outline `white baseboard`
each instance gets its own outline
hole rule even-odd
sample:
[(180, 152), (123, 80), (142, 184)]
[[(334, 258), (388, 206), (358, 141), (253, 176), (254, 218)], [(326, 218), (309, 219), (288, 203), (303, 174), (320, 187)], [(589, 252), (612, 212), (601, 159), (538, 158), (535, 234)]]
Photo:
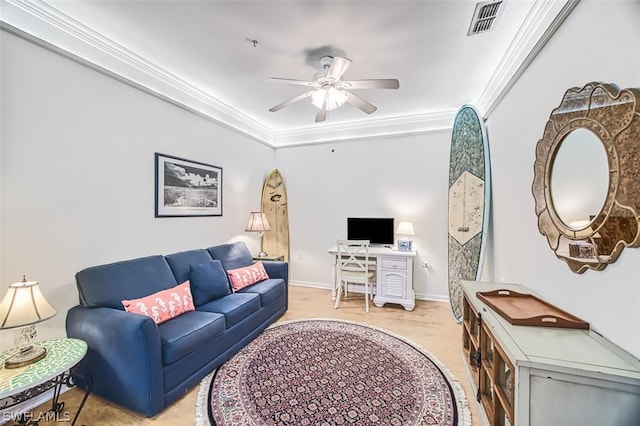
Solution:
[[(290, 281), (289, 285), (293, 286), (313, 288), (331, 290), (333, 289), (333, 285), (325, 283), (310, 282), (300, 281)], [(449, 299), (448, 296), (437, 295), (431, 294), (416, 294), (416, 300), (436, 301), (435, 302), (449, 303)]]
[(289, 281), (289, 285), (293, 286), (314, 288), (332, 290), (333, 286), (330, 284), (313, 282), (297, 281)]
[(424, 300), (438, 302), (445, 303), (449, 303), (449, 297), (447, 296), (428, 294), (416, 294), (416, 299), (419, 300)]

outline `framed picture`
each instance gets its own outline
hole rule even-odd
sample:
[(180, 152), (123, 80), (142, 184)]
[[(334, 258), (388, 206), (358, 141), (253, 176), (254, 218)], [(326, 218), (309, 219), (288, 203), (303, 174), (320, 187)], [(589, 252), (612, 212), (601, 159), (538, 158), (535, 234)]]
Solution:
[(175, 157), (155, 152), (155, 217), (217, 216), (222, 216), (222, 168), (207, 164)]

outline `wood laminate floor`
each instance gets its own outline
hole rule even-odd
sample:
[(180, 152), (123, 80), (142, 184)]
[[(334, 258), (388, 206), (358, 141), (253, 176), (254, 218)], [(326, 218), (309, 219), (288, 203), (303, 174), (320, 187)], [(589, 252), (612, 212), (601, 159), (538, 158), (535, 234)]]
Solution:
[[(351, 293), (348, 299), (342, 301), (339, 309), (334, 309), (329, 290), (291, 286), (289, 296), (289, 311), (278, 321), (287, 321), (305, 318), (323, 318), (340, 319), (368, 324), (388, 330), (406, 338), (425, 349), (446, 366), (462, 385), (466, 394), (474, 425), (481, 425), (467, 380), (461, 357), (461, 326), (454, 321), (449, 304), (439, 302), (417, 301), (414, 311), (406, 311), (399, 305), (387, 304), (382, 309), (372, 305), (369, 313), (365, 312), (363, 295)], [(153, 418), (148, 418), (115, 405), (95, 395), (90, 395), (76, 424), (91, 426), (126, 425), (146, 425), (169, 426), (194, 424), (196, 399), (199, 386), (195, 386), (179, 400)], [(83, 392), (77, 389), (72, 389), (61, 395), (61, 400), (65, 402), (65, 410), (73, 416), (81, 400)], [(49, 402), (34, 410), (35, 413), (49, 409)], [(42, 421), (40, 425), (60, 425), (60, 423)]]

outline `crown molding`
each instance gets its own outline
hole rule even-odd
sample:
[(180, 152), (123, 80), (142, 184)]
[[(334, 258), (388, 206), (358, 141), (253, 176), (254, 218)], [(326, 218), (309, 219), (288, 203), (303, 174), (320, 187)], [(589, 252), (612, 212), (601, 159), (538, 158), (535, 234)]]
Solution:
[[(215, 122), (274, 148), (328, 142), (342, 140), (439, 131), (452, 128), (456, 111), (447, 111), (394, 118), (300, 128), (289, 131), (277, 131), (219, 100), (63, 13), (40, 0), (1, 0), (0, 17), (0, 28), (37, 44), (134, 87)], [(536, 2), (508, 52), (475, 105), (487, 116), (506, 93), (579, 0), (553, 1), (541, 0)]]
[(579, 2), (579, 0), (551, 1), (546, 0), (540, 0), (535, 2), (533, 6), (490, 80), (476, 103), (479, 110), (484, 113), (486, 119), (532, 62), (565, 19)]
[(5, 30), (128, 84), (202, 116), (212, 119), (225, 126), (268, 144), (274, 139), (274, 133), (271, 129), (158, 66), (43, 2), (39, 0), (3, 0), (3, 6), (0, 10), (0, 26)]
[(349, 140), (409, 134), (436, 132), (452, 128), (453, 122), (455, 118), (456, 110), (391, 118), (369, 120), (365, 122), (359, 122), (332, 124), (323, 125), (321, 129), (311, 126), (288, 131), (278, 132), (273, 144), (278, 147), (285, 147), (333, 142), (343, 140)]

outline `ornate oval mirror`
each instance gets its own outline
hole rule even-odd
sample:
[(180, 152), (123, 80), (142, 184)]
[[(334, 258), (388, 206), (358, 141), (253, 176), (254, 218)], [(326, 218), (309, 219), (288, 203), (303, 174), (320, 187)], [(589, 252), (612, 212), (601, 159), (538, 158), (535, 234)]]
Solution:
[(550, 187), (550, 194), (556, 213), (565, 226), (574, 229), (584, 228), (589, 225), (602, 208), (605, 202), (609, 183), (609, 173), (607, 155), (604, 146), (596, 134), (586, 128), (579, 128), (570, 132), (558, 146), (556, 155), (551, 166)]
[(566, 262), (572, 271), (581, 273), (588, 269), (602, 270), (609, 264), (615, 262), (625, 246), (635, 247), (640, 246), (640, 140), (640, 109), (638, 103), (640, 93), (638, 89), (619, 90), (617, 86), (593, 82), (581, 88), (571, 88), (565, 94), (559, 106), (552, 111), (542, 138), (537, 145), (532, 190), (535, 201), (539, 229), (557, 256)]

